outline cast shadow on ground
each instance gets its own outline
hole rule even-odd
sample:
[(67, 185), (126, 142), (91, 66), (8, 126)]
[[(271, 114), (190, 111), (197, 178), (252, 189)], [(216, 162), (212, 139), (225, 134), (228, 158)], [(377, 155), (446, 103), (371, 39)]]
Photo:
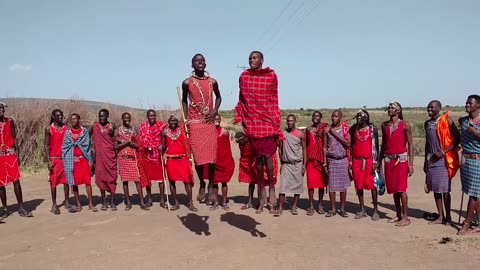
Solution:
[[(44, 199), (32, 199), (34, 200), (26, 201), (24, 203), (24, 209), (33, 213), (38, 207), (40, 205), (44, 202)], [(17, 205), (19, 204), (15, 204), (8, 206), (8, 210), (14, 212), (18, 211), (19, 206)]]
[(181, 217), (177, 215), (177, 216), (183, 225), (192, 232), (198, 235), (202, 235), (202, 233), (206, 236), (210, 236), (211, 234), (209, 230), (209, 225), (206, 221), (210, 218), (207, 216), (200, 216), (196, 214), (192, 213), (189, 213), (185, 216)]
[(266, 234), (260, 231), (256, 228), (256, 226), (261, 224), (256, 221), (256, 220), (249, 216), (240, 214), (237, 214), (233, 212), (229, 212), (222, 214), (220, 217), (220, 221), (228, 223), (228, 224), (237, 228), (248, 232), (254, 237), (258, 237), (263, 238), (267, 236)]

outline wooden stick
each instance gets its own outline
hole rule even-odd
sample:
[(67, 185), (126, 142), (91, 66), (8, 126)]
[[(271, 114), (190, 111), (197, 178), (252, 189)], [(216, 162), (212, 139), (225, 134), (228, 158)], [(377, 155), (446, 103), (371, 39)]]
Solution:
[[(176, 88), (181, 112), (182, 114), (182, 118), (184, 123), (185, 131), (186, 134), (185, 135), (188, 142), (189, 136), (188, 125), (185, 123), (186, 119), (186, 117), (183, 108), (183, 99), (181, 89), (178, 85)], [(188, 152), (190, 153), (186, 153), (189, 159), (191, 170), (192, 168), (191, 172), (192, 182), (194, 177), (193, 174), (193, 170), (194, 166), (192, 156), (190, 155), (192, 155), (191, 151)], [(190, 147), (188, 147), (189, 151), (190, 149)]]
[(462, 215), (463, 204), (464, 196), (464, 192), (462, 192), (461, 202), (459, 215), (458, 224), (462, 224), (460, 223)]
[(170, 186), (168, 176), (166, 173), (166, 167), (165, 169), (166, 163), (163, 158), (163, 154), (161, 152), (160, 154), (160, 159), (162, 164), (162, 168), (164, 177), (164, 182), (166, 182), (165, 186), (165, 190), (167, 199), (166, 205), (167, 203), (167, 209), (170, 213), (169, 193), (169, 190)]

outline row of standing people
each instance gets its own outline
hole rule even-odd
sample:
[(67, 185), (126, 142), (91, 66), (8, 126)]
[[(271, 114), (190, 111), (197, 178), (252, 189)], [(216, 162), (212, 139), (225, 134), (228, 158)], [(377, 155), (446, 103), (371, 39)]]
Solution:
[[(281, 114), (278, 102), (278, 77), (273, 69), (263, 68), (264, 58), (262, 52), (254, 51), (249, 55), (250, 69), (245, 70), (239, 77), (239, 98), (235, 111), (235, 123), (241, 124), (254, 162), (257, 179), (265, 178), (265, 181), (257, 181), (259, 193), (259, 202), (256, 212), (261, 213), (266, 205), (271, 205), (270, 212), (281, 214), (281, 199), (277, 205), (274, 181), (274, 159), (278, 145), (282, 145), (280, 159), (289, 152), (283, 150), (286, 132), (281, 130)], [(204, 201), (206, 186), (204, 174), (208, 175), (208, 179), (214, 179), (218, 137), (214, 122), (222, 100), (219, 89), (218, 82), (207, 74), (205, 57), (197, 53), (192, 59), (193, 74), (182, 83), (182, 109), (186, 125), (189, 130), (189, 141), (197, 173), (200, 180), (199, 201)], [(372, 178), (367, 166), (372, 166), (377, 172), (383, 163), (388, 193), (393, 193), (397, 216), (389, 221), (400, 226), (409, 225), (408, 213), (407, 180), (413, 173), (413, 146), (411, 142), (411, 126), (403, 120), (401, 105), (397, 102), (392, 102), (388, 108), (390, 120), (382, 124), (382, 144), (377, 158), (369, 160), (361, 156), (352, 158), (352, 174), (360, 168), (362, 178)], [(346, 215), (344, 209), (346, 190), (345, 158), (350, 157), (350, 145), (356, 141), (364, 141), (369, 132), (376, 132), (375, 128), (365, 128), (368, 123), (358, 124), (353, 137), (342, 122), (333, 119), (341, 118), (341, 111), (336, 111), (332, 117), (332, 125), (321, 132), (324, 142), (322, 155), (317, 151), (306, 155), (308, 160), (314, 160), (313, 167), (317, 169), (321, 163), (322, 174), (328, 175), (329, 195), (333, 203), (335, 196), (334, 192), (340, 192), (341, 208), (338, 212), (342, 217)], [(480, 99), (477, 94), (468, 97), (465, 108), (469, 115), (460, 119), (461, 141), (463, 152), (461, 171), (462, 190), (470, 196), (466, 221), (470, 221), (475, 211), (479, 213), (480, 181), (479, 177), (480, 125), (478, 110)], [(437, 170), (429, 170), (434, 160), (451, 160), (450, 154), (456, 152), (453, 130), (448, 135), (450, 139), (443, 143), (439, 151), (427, 154), (425, 170), (427, 174), (427, 179), (436, 179)], [(22, 213), (30, 215), (22, 208), (20, 184), (16, 184), (15, 189)], [(362, 217), (365, 213), (362, 200), (364, 192), (359, 192), (360, 197), (361, 211), (355, 216)], [(434, 190), (436, 202), (449, 201), (449, 196), (439, 196)], [(332, 216), (337, 213), (334, 202), (327, 216)], [(302, 164), (311, 169), (312, 165), (302, 156)], [(297, 165), (298, 160), (291, 162), (284, 160), (282, 165)], [(447, 121), (440, 122), (453, 127), (451, 119)], [(208, 190), (213, 190), (213, 181), (209, 181)], [(371, 148), (377, 150), (378, 142), (373, 139), (372, 144), (377, 144)], [(425, 147), (431, 151), (436, 147), (432, 144)], [(467, 232), (468, 225), (462, 227), (461, 233)], [(161, 155), (153, 147), (153, 156)], [(313, 197), (313, 190), (309, 188), (309, 197)], [(376, 206), (372, 218), (377, 219)], [(444, 220), (449, 220), (447, 208)], [(156, 164), (158, 174), (163, 170)], [(1, 156), (10, 156), (10, 147), (7, 154)], [(4, 194), (4, 187), (0, 191), (0, 195)], [(312, 213), (313, 202), (308, 213)], [(321, 133), (312, 128), (313, 133)], [(449, 167), (449, 179), (452, 178)], [(164, 189), (162, 182), (159, 189)], [(364, 154), (370, 151), (363, 149)], [(2, 123), (6, 123), (2, 115)], [(323, 212), (323, 208), (319, 208), (319, 212)], [(430, 131), (430, 137), (435, 133)], [(153, 130), (160, 131), (153, 126)], [(147, 162), (146, 167), (152, 165)], [(434, 183), (429, 185), (433, 189)], [(214, 192), (209, 193), (213, 197)], [(212, 197), (207, 200), (212, 201)]]

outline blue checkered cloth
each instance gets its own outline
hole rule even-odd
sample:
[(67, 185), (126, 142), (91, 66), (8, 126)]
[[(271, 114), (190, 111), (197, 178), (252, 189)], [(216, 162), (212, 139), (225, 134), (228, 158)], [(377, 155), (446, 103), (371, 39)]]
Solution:
[[(480, 198), (480, 159), (462, 158), (462, 163), (460, 168), (460, 172), (462, 185), (462, 191), (471, 197)], [(467, 118), (462, 122), (461, 131), (461, 145), (463, 149), (463, 154), (480, 154), (480, 139), (467, 131), (469, 127), (469, 119)], [(480, 126), (474, 123), (474, 127), (478, 130), (480, 130)]]
[(93, 163), (93, 155), (91, 147), (90, 138), (88, 131), (84, 128), (82, 128), (82, 132), (78, 140), (76, 141), (73, 140), (70, 129), (65, 132), (63, 145), (62, 146), (62, 157), (67, 180), (70, 186), (75, 185), (73, 173), (74, 169), (74, 149), (77, 145), (82, 152), (84, 156), (89, 162), (89, 163)]

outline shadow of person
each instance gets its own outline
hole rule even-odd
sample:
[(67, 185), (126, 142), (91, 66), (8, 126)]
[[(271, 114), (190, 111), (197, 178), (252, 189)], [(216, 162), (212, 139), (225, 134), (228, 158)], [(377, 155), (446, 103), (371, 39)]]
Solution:
[[(34, 200), (24, 201), (23, 206), (26, 210), (33, 212), (37, 209), (37, 207), (41, 205), (44, 201), (44, 199), (32, 199)], [(9, 213), (10, 211), (14, 212), (18, 211), (19, 207), (18, 203), (16, 204), (14, 204), (8, 207)]]
[(220, 217), (220, 222), (225, 222), (232, 226), (236, 227), (240, 229), (248, 232), (254, 237), (259, 237), (263, 238), (267, 236), (266, 234), (260, 231), (256, 228), (256, 226), (261, 224), (251, 217), (246, 215), (236, 214), (232, 212), (228, 212), (224, 214), (223, 213)]
[(206, 236), (210, 236), (211, 234), (209, 230), (209, 225), (207, 221), (209, 217), (207, 216), (200, 216), (196, 214), (192, 213), (190, 213), (185, 216), (181, 217), (177, 215), (177, 216), (184, 226), (191, 231), (198, 235), (202, 235), (203, 232)]

